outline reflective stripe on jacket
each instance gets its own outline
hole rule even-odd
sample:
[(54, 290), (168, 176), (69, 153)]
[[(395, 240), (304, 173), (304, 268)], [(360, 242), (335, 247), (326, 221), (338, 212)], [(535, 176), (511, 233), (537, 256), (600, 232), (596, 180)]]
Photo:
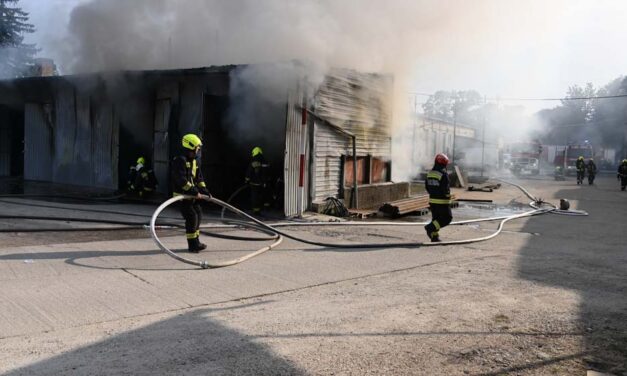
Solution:
[(205, 188), (206, 186), (201, 171), (198, 167), (196, 159), (188, 160), (188, 158), (184, 156), (178, 156), (173, 159), (171, 173), (174, 195), (186, 194), (187, 195), (194, 195), (198, 194), (198, 188)]
[(445, 168), (437, 165), (427, 173), (427, 177), (425, 181), (425, 187), (430, 196), (429, 201), (430, 204), (438, 204), (447, 205), (451, 203), (450, 187), (449, 178)]

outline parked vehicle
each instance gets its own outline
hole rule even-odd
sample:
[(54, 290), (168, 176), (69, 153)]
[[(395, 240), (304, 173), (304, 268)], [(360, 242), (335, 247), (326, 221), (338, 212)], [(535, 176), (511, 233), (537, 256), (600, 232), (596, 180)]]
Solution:
[(542, 145), (537, 141), (531, 141), (527, 142), (517, 142), (506, 144), (506, 152), (509, 156), (509, 160), (507, 164), (512, 172), (516, 174), (527, 174), (538, 175), (540, 171), (540, 157), (542, 150)]
[(568, 145), (564, 150), (563, 155), (556, 155), (554, 162), (554, 166), (562, 166), (565, 175), (576, 175), (576, 169), (575, 165), (578, 157), (583, 156), (585, 161), (593, 157), (594, 153), (593, 149), (591, 145), (586, 143), (587, 144), (575, 145)]

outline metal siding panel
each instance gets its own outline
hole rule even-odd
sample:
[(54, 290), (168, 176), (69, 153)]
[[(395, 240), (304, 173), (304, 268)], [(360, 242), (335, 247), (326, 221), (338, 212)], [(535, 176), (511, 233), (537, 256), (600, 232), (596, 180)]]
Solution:
[(341, 181), (341, 154), (347, 155), (350, 154), (351, 141), (345, 136), (325, 125), (321, 121), (316, 121), (314, 130), (315, 140), (315, 150), (314, 154), (315, 162), (315, 191), (313, 197), (313, 201), (321, 201), (328, 197), (338, 197)]
[(94, 185), (98, 187), (115, 189), (117, 185), (118, 133), (118, 127), (111, 104), (103, 104), (96, 112), (92, 130), (93, 138), (91, 143), (92, 147), (94, 179)]
[(153, 170), (157, 179), (160, 184), (158, 186), (158, 191), (162, 193), (168, 193), (169, 169), (169, 140), (168, 127), (170, 119), (171, 107), (170, 99), (161, 99), (157, 101), (154, 129), (153, 164)]
[(75, 171), (74, 150), (76, 138), (76, 114), (75, 95), (74, 88), (68, 85), (63, 85), (58, 87), (55, 95), (55, 100), (56, 120), (54, 130), (54, 148), (52, 166), (53, 181), (58, 183), (75, 184), (81, 184), (82, 174), (80, 171)]
[(301, 204), (304, 211), (308, 208), (308, 200), (307, 189), (309, 182), (308, 162), (309, 158), (309, 144), (306, 139), (307, 135), (306, 129), (302, 125), (301, 111), (299, 107), (302, 102), (302, 93), (292, 93), (288, 95), (287, 112), (286, 137), (284, 168), (284, 210), (287, 217), (298, 215), (298, 209), (300, 161), (300, 148), (302, 138), (305, 138), (305, 164), (304, 185), (305, 189), (301, 198)]
[(9, 121), (8, 116), (5, 112), (0, 110), (0, 176), (10, 176), (11, 158), (10, 129)]
[(73, 153), (73, 162), (72, 169), (74, 177), (73, 178), (74, 184), (87, 185), (92, 185), (94, 180), (93, 176), (91, 146), (92, 132), (91, 126), (90, 101), (90, 97), (86, 95), (81, 95), (76, 97), (76, 132)]
[(28, 102), (25, 106), (25, 122), (24, 145), (24, 179), (29, 180), (52, 181), (52, 150), (51, 129), (45, 119), (41, 105)]

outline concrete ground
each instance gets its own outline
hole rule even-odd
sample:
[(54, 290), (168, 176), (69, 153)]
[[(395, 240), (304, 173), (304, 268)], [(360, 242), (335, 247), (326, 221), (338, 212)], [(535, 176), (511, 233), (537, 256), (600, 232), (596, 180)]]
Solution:
[[(323, 248), (287, 240), (278, 248), (231, 268), (202, 270), (179, 262), (160, 252), (144, 229), (95, 232), (0, 233), (0, 374), (5, 375), (316, 375), (585, 375), (588, 369), (627, 376), (627, 192), (620, 192), (613, 176), (600, 176), (594, 186), (576, 186), (572, 179), (560, 183), (543, 177), (518, 181), (534, 194), (554, 203), (561, 197), (570, 199), (573, 207), (590, 212), (588, 218), (548, 214), (509, 222), (500, 236), (485, 242), (458, 246), (349, 249)], [(154, 208), (140, 205), (68, 203), (3, 198), (0, 202), (2, 214), (121, 219), (141, 223)], [(345, 227), (333, 226), (285, 229), (303, 238), (329, 242), (399, 242), (427, 240), (421, 226), (385, 226)], [(210, 248), (194, 258), (215, 261), (243, 255), (268, 242), (244, 242), (204, 237)], [(440, 232), (445, 241), (490, 235), (497, 223), (451, 226)], [(492, 193), (456, 192), (458, 197), (493, 199), (500, 203), (530, 201), (517, 190), (506, 186)], [(77, 222), (0, 219), (0, 228), (78, 227)], [(457, 218), (515, 212), (520, 210), (462, 207), (453, 212)], [(163, 240), (174, 249), (186, 246), (181, 230), (162, 232)], [(177, 212), (167, 211), (165, 220), (177, 221)], [(250, 234), (241, 230), (226, 230), (230, 234)]]

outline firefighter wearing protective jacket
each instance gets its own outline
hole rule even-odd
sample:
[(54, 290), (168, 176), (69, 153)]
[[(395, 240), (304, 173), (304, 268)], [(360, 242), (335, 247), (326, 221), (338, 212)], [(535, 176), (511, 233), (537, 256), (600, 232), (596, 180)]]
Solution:
[(586, 166), (587, 173), (588, 175), (588, 179), (589, 185), (593, 185), (595, 177), (597, 172), (597, 168), (595, 163), (594, 162), (593, 158), (590, 158)]
[(252, 149), (251, 155), (251, 159), (246, 172), (245, 181), (250, 187), (251, 196), (250, 197), (252, 210), (253, 214), (260, 214), (262, 207), (267, 209), (270, 205), (270, 196), (268, 193), (268, 168), (269, 166), (266, 161), (261, 148), (257, 146)]
[(158, 184), (153, 170), (148, 168), (144, 157), (139, 157), (136, 162), (137, 164), (131, 168), (131, 172), (129, 175), (129, 192), (134, 192), (141, 198), (149, 198), (154, 192)]
[(183, 154), (174, 158), (171, 171), (174, 195), (186, 195), (195, 197), (182, 200), (181, 209), (181, 213), (185, 220), (185, 226), (189, 252), (196, 253), (206, 248), (206, 245), (200, 242), (199, 237), (199, 228), (202, 218), (202, 211), (199, 202), (201, 194), (210, 196), (197, 161), (197, 155), (202, 145), (201, 139), (194, 134), (187, 134), (182, 138)]
[(424, 228), (432, 242), (440, 242), (439, 230), (451, 223), (452, 219), (450, 186), (449, 179), (446, 168), (449, 162), (448, 157), (444, 154), (436, 154), (435, 163), (431, 171), (428, 172), (425, 184), (426, 189), (429, 194), (429, 205), (432, 216), (432, 221)]
[(625, 192), (627, 185), (627, 159), (623, 159), (621, 164), (619, 165), (617, 173), (617, 179), (619, 179), (621, 183), (621, 190)]
[(585, 164), (584, 158), (583, 156), (579, 156), (577, 160), (575, 165), (577, 174), (577, 184), (580, 185), (583, 183), (584, 175), (585, 177), (585, 169), (586, 165)]

